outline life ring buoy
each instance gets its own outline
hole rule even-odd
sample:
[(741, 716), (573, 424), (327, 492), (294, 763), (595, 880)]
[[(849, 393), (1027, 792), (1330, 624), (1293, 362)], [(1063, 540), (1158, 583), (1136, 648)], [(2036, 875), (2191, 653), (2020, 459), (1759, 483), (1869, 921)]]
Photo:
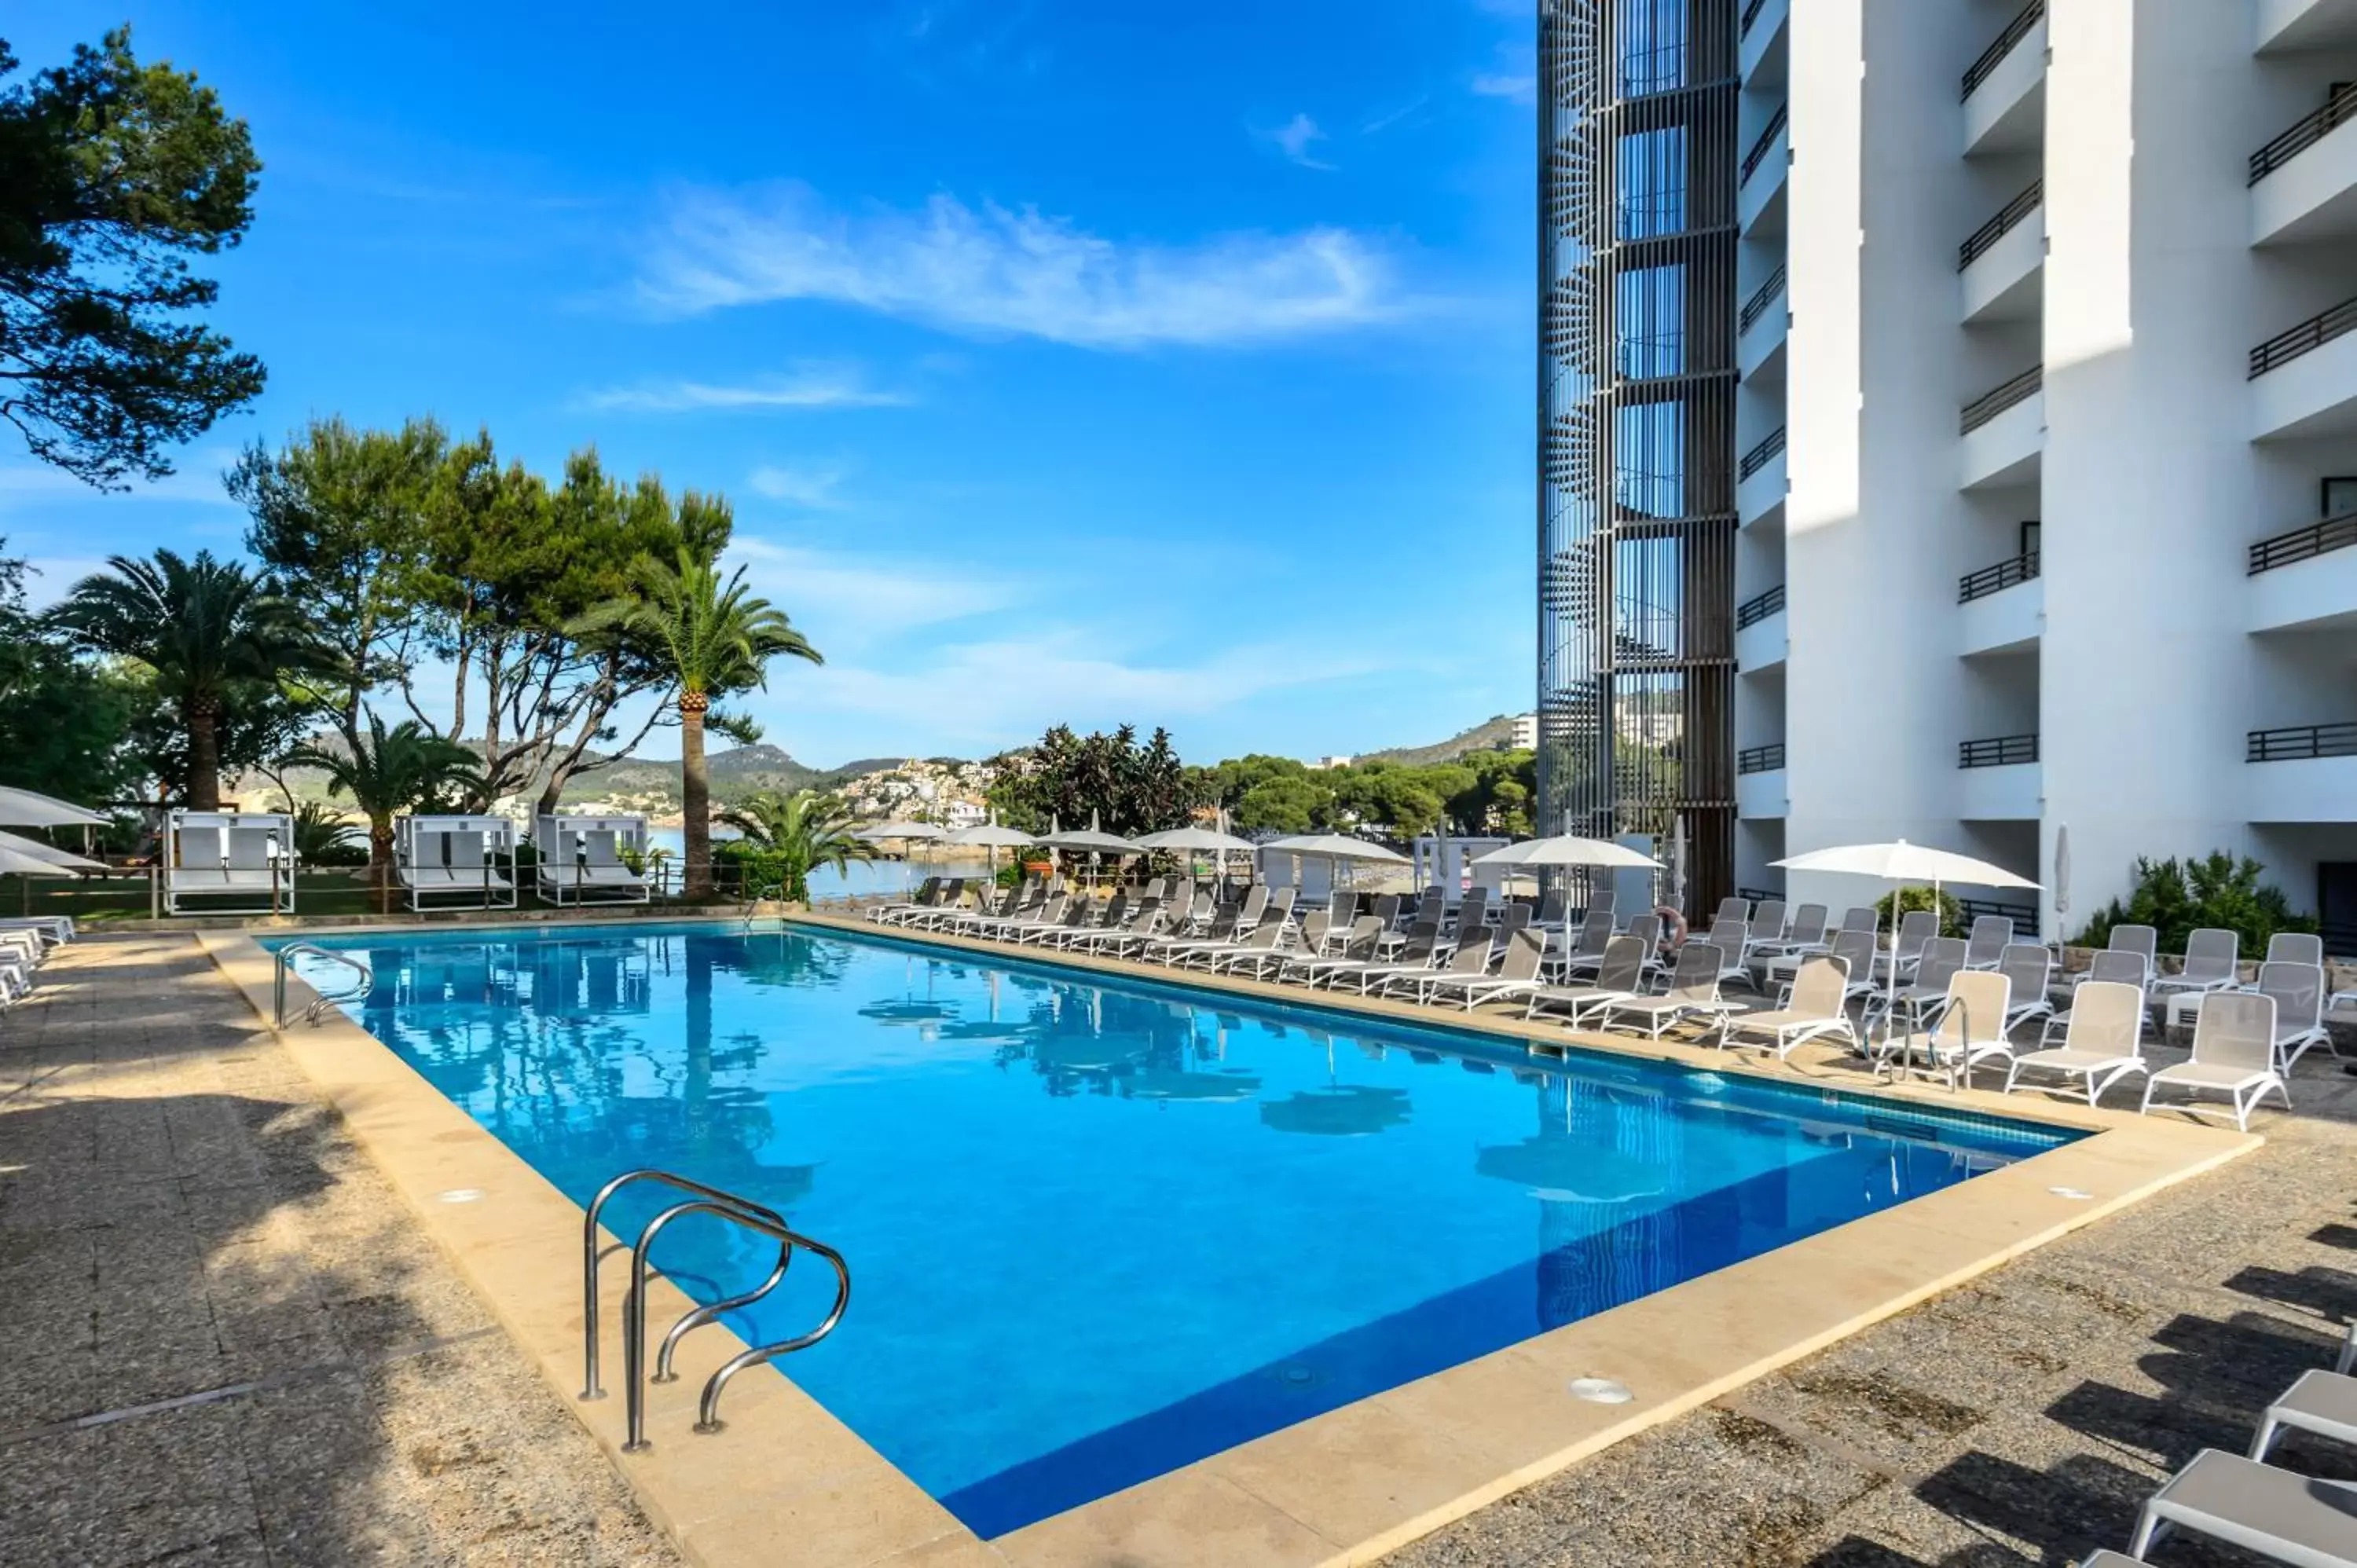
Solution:
[(1666, 943), (1673, 947), (1683, 945), (1688, 935), (1688, 924), (1682, 913), (1674, 908), (1665, 904), (1657, 907), (1653, 912), (1662, 918), (1663, 934)]

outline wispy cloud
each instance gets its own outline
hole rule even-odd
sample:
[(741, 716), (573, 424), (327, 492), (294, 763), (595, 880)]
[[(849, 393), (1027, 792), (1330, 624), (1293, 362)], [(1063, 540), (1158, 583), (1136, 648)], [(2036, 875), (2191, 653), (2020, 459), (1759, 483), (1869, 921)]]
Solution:
[(1428, 103), (1431, 95), (1426, 92), (1420, 92), (1406, 102), (1371, 118), (1361, 126), (1360, 134), (1365, 136), (1375, 135), (1407, 119)]
[(949, 623), (1009, 607), (1024, 596), (1016, 585), (986, 569), (916, 555), (856, 554), (815, 550), (740, 532), (731, 541), (731, 552), (746, 560), (755, 588), (785, 609), (824, 650), (832, 645), (863, 647), (923, 628)]
[(1507, 99), (1521, 104), (1534, 104), (1536, 100), (1535, 61), (1533, 49), (1525, 43), (1500, 43), (1496, 48), (1499, 66), (1493, 70), (1475, 73), (1470, 81), (1471, 91), (1478, 95)]
[(769, 410), (896, 406), (912, 401), (906, 393), (871, 388), (854, 367), (805, 365), (790, 373), (732, 383), (705, 381), (688, 379), (657, 380), (583, 392), (576, 401), (578, 407), (593, 411), (665, 413), (726, 410)]
[(1328, 135), (1308, 113), (1297, 113), (1285, 125), (1255, 133), (1277, 147), (1288, 160), (1303, 167), (1331, 172), (1337, 166), (1311, 156), (1308, 150), (1312, 144), (1328, 140)]
[(879, 209), (855, 216), (829, 211), (804, 186), (786, 185), (739, 193), (692, 189), (675, 197), (636, 285), (640, 299), (656, 310), (684, 315), (781, 300), (831, 300), (976, 336), (1030, 336), (1081, 347), (1127, 349), (1168, 343), (1202, 345), (1257, 340), (1383, 321), (1404, 309), (1389, 257), (1373, 242), (1345, 230), (1320, 227), (1288, 234), (1233, 234), (1184, 248), (1116, 242), (1032, 208), (968, 207), (952, 195), (939, 194), (916, 212)]
[(134, 501), (169, 501), (229, 507), (235, 505), (221, 483), (221, 475), (239, 459), (236, 447), (218, 447), (179, 456), (173, 474), (155, 482), (131, 480), (126, 490), (101, 490), (59, 469), (41, 464), (0, 466), (0, 514), (16, 507), (48, 502), (74, 503), (116, 507)]
[(832, 510), (844, 504), (835, 492), (845, 475), (840, 467), (813, 468), (765, 465), (756, 467), (748, 478), (748, 487), (755, 492), (769, 499), (812, 509)]

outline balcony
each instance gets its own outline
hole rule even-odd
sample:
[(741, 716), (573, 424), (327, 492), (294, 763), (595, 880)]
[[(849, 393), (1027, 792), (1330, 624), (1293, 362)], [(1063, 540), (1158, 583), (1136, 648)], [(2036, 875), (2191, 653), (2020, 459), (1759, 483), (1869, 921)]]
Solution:
[(2255, 52), (2270, 54), (2357, 46), (2357, 0), (2256, 0), (2257, 21)]
[(2357, 82), (2333, 91), (2327, 102), (2251, 156), (2249, 169), (2254, 245), (2284, 244), (2327, 241), (2357, 233)]
[(1739, 19), (1738, 57), (1739, 78), (1748, 88), (1765, 90), (1783, 87), (1789, 76), (1789, 48), (1790, 0), (1747, 0)]
[(1739, 376), (1749, 383), (1781, 382), (1790, 317), (1785, 303), (1787, 271), (1780, 264), (1746, 302), (1738, 313), (1738, 362)]
[(2041, 635), (2043, 598), (2038, 553), (2031, 552), (1967, 575), (1960, 578), (1960, 653), (1965, 657), (2021, 651), (2035, 644)]
[(1963, 299), (1962, 318), (1967, 325), (2033, 319), (2041, 310), (2046, 241), (2041, 179), (2034, 182), (1960, 246), (1959, 269)]
[(2033, 821), (2041, 815), (2042, 779), (2037, 734), (2028, 734), (1960, 742), (1958, 758), (1960, 790), (1958, 816), (1966, 821)]
[(1781, 584), (1738, 606), (1736, 614), (1735, 658), (1738, 671), (1749, 674), (1760, 674), (1781, 670), (1786, 662), (1788, 648), (1785, 586)]
[(1789, 105), (1780, 104), (1741, 160), (1738, 171), (1738, 218), (1740, 233), (1747, 237), (1771, 238), (1783, 232), (1791, 155), (1788, 133)]
[(2357, 723), (2343, 723), (2251, 731), (2246, 737), (2246, 763), (2267, 765), (2250, 768), (2245, 809), (2250, 821), (2271, 822), (2357, 822)]
[(1963, 76), (1964, 149), (1966, 156), (2016, 153), (2040, 145), (2043, 141), (2047, 37), (2045, 0), (2031, 0)]
[(1746, 748), (1738, 752), (1737, 808), (1738, 817), (1750, 820), (1776, 820), (1790, 814), (1784, 744), (1781, 742)]
[(2248, 570), (2253, 579), (2250, 630), (2256, 632), (2314, 628), (2339, 624), (2357, 624), (2357, 552), (2348, 548), (2357, 542), (2357, 515), (2343, 515), (2251, 544)]
[(1963, 437), (1961, 489), (1971, 490), (2026, 483), (2038, 474), (2045, 436), (2042, 393), (2042, 366), (2035, 366), (1975, 400), (1961, 410), (1960, 431)]
[(2250, 350), (2247, 374), (2253, 384), (2253, 440), (2288, 439), (2348, 433), (2357, 429), (2357, 299), (2352, 299), (2319, 314)]
[(1743, 527), (1768, 521), (1781, 522), (1788, 484), (1785, 453), (1786, 429), (1780, 427), (1742, 456), (1739, 462), (1737, 498), (1738, 521)]

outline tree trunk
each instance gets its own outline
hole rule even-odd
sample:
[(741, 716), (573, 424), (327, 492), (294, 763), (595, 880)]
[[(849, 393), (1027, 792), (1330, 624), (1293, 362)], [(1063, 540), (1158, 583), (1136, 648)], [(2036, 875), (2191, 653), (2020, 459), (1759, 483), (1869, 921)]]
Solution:
[(394, 842), (394, 830), (391, 818), (371, 816), (370, 820), (370, 879), (381, 912), (390, 913)]
[(216, 697), (191, 696), (185, 708), (188, 745), (188, 804), (192, 811), (217, 811), (220, 807), (220, 782), (218, 729), (221, 704)]
[(713, 896), (707, 770), (705, 749), (705, 720), (710, 699), (703, 693), (683, 692), (678, 700), (682, 722), (682, 789), (684, 859), (683, 896), (690, 903), (708, 902)]

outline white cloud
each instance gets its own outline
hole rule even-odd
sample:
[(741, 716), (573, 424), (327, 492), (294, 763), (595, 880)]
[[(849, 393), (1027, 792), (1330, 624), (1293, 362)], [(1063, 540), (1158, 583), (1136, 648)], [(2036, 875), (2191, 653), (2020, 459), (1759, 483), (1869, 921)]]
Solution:
[(153, 482), (132, 479), (126, 490), (102, 490), (58, 468), (39, 463), (0, 467), (0, 510), (48, 501), (120, 505), (127, 501), (168, 501), (233, 507), (221, 476), (237, 461), (240, 453), (233, 447), (218, 447), (181, 456), (173, 474)]
[(1429, 101), (1429, 94), (1420, 92), (1405, 102), (1372, 117), (1361, 126), (1360, 135), (1370, 136), (1380, 134), (1403, 121), (1425, 107)]
[(1524, 104), (1534, 103), (1536, 84), (1534, 76), (1500, 73), (1479, 73), (1471, 80), (1471, 90), (1478, 95), (1504, 98)]
[(835, 492), (845, 475), (840, 468), (802, 468), (766, 465), (756, 467), (748, 478), (748, 488), (763, 497), (798, 506), (820, 510), (833, 510), (844, 504)]
[(823, 651), (836, 646), (856, 648), (922, 627), (939, 625), (1009, 607), (1021, 596), (1014, 585), (985, 567), (926, 558), (842, 554), (780, 543), (760, 536), (739, 533), (732, 540), (731, 550), (745, 559), (754, 589), (784, 609)]
[(684, 380), (653, 381), (584, 392), (576, 401), (579, 407), (595, 411), (663, 413), (710, 411), (898, 406), (911, 401), (906, 394), (870, 388), (855, 368), (804, 364), (791, 373), (732, 384)]
[(1381, 321), (1402, 309), (1388, 258), (1369, 241), (1341, 229), (1320, 227), (1286, 234), (1233, 234), (1184, 248), (1115, 242), (1032, 208), (968, 207), (951, 195), (937, 195), (917, 212), (876, 209), (855, 217), (828, 211), (805, 187), (781, 184), (745, 194), (693, 189), (676, 196), (637, 285), (640, 299), (658, 310), (685, 314), (783, 300), (830, 300), (979, 336), (1023, 335), (1092, 349), (1134, 349), (1159, 343), (1208, 344), (1255, 340)]
[(1278, 147), (1288, 160), (1304, 167), (1330, 172), (1337, 166), (1308, 156), (1308, 149), (1311, 144), (1330, 139), (1307, 113), (1297, 113), (1286, 124), (1259, 134)]

